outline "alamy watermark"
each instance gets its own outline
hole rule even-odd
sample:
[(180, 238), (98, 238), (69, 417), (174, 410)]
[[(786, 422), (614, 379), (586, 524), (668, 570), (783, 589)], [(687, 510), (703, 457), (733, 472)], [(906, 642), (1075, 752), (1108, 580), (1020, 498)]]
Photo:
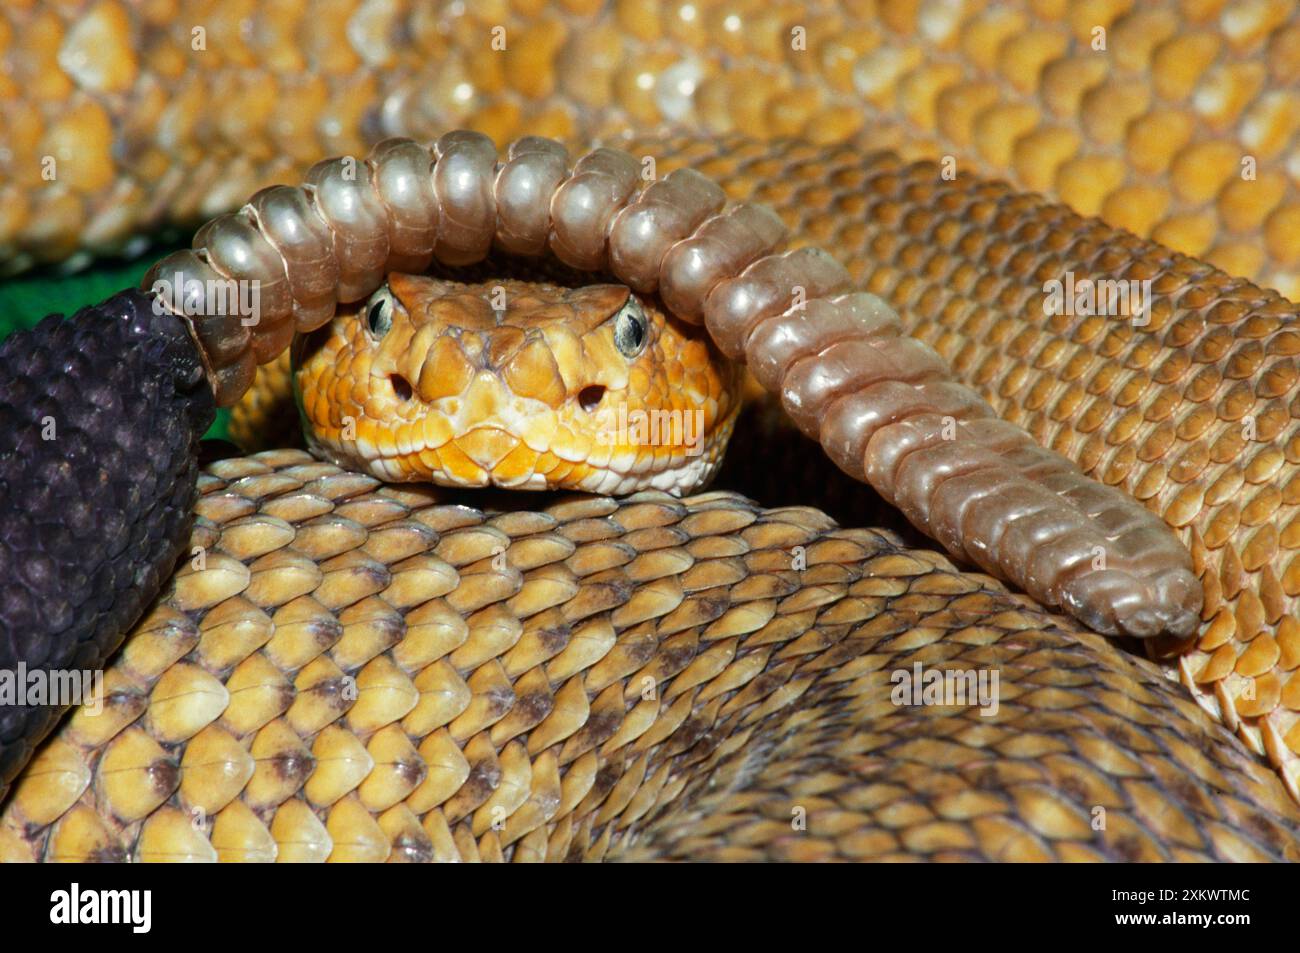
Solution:
[(1043, 292), (1047, 295), (1043, 306), (1047, 315), (1108, 316), (1129, 317), (1135, 326), (1145, 326), (1150, 323), (1152, 279), (1108, 279), (1076, 278), (1073, 271), (1066, 271), (1064, 280), (1051, 279), (1043, 283)]
[(996, 714), (999, 708), (999, 674), (998, 670), (926, 669), (920, 661), (913, 663), (912, 669), (897, 669), (891, 673), (890, 680), (894, 686), (891, 692), (891, 701), (898, 706), (965, 706), (978, 705), (981, 716), (990, 717)]
[(62, 707), (78, 705), (90, 715), (98, 715), (104, 710), (103, 670), (58, 670), (28, 669), (25, 663), (19, 662), (15, 669), (0, 669), (0, 706), (55, 706)]
[(188, 276), (178, 269), (171, 278), (159, 277), (153, 282), (150, 289), (155, 296), (153, 307), (156, 314), (162, 315), (165, 310), (184, 317), (227, 315), (239, 316), (243, 326), (256, 326), (260, 320), (260, 281), (256, 279), (202, 279)]
[(152, 891), (148, 889), (99, 890), (82, 888), (78, 882), (72, 882), (69, 889), (53, 891), (50, 896), (51, 906), (49, 917), (51, 923), (58, 925), (88, 924), (93, 925), (116, 924), (129, 925), (136, 934), (151, 932)]
[(637, 409), (629, 410), (625, 403), (615, 407), (603, 408), (595, 414), (597, 444), (604, 446), (682, 446), (688, 456), (697, 456), (702, 452), (705, 427), (705, 417), (703, 409), (685, 410)]

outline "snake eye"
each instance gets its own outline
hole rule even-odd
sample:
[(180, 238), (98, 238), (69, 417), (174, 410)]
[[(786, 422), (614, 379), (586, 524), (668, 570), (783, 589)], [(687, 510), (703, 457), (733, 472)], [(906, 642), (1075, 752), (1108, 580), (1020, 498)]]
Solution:
[(634, 296), (629, 296), (628, 300), (615, 317), (614, 332), (615, 345), (626, 358), (634, 358), (644, 349), (648, 336), (647, 319), (639, 300)]
[(377, 339), (382, 338), (392, 326), (394, 303), (393, 296), (386, 285), (375, 292), (366, 304), (366, 320), (370, 333)]

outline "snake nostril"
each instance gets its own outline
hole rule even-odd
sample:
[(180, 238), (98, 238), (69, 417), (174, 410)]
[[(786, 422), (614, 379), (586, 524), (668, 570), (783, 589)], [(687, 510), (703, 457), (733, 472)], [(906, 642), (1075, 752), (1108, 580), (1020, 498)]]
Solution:
[(400, 374), (395, 373), (390, 375), (389, 379), (395, 394), (399, 400), (405, 401), (411, 399), (413, 392), (412, 386), (406, 378)]
[(589, 385), (581, 390), (578, 395), (578, 400), (580, 405), (584, 411), (590, 412), (596, 408), (600, 403), (604, 396), (606, 389), (603, 385)]

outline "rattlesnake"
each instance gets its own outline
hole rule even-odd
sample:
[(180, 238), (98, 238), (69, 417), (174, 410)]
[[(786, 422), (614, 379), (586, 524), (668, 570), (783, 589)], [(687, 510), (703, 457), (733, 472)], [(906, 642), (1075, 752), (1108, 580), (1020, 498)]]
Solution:
[[(930, 339), (956, 371), (979, 388), (994, 407), (1012, 420), (1019, 420), (1040, 440), (1079, 460), (1088, 471), (1123, 485), (1185, 531), (1206, 589), (1205, 617), (1209, 623), (1193, 644), (1163, 645), (1176, 658), (1176, 671), (1191, 685), (1214, 686), (1202, 701), (1281, 768), (1287, 785), (1295, 786), (1289, 739), (1295, 721), (1290, 675), (1297, 636), (1289, 615), (1289, 570), (1274, 557), (1289, 544), (1282, 511), (1290, 507), (1286, 487), (1290, 430), (1286, 398), (1295, 389), (1296, 371), (1288, 358), (1291, 333), (1286, 325), (1295, 308), (1288, 301), (1197, 262), (1079, 217), (1046, 201), (972, 178), (964, 172), (950, 178), (944, 161), (909, 165), (891, 155), (869, 151), (886, 140), (888, 129), (862, 127), (864, 113), (845, 106), (856, 98), (843, 88), (843, 69), (834, 63), (846, 57), (840, 54), (821, 72), (780, 74), (785, 78), (770, 90), (744, 84), (747, 94), (727, 99), (729, 87), (744, 71), (709, 75), (707, 55), (699, 68), (694, 96), (674, 95), (689, 86), (680, 67), (662, 87), (620, 83), (622, 63), (608, 57), (574, 55), (626, 29), (632, 36), (616, 45), (662, 42), (662, 49), (682, 49), (705, 36), (680, 9), (676, 19), (657, 16), (657, 7), (619, 4), (609, 18), (591, 30), (571, 30), (563, 17), (542, 16), (537, 24), (526, 14), (501, 12), (509, 26), (517, 16), (522, 22), (514, 44), (515, 58), (501, 57), (497, 65), (488, 57), (471, 60), (468, 101), (480, 114), (468, 116), (469, 122), (497, 133), (516, 116), (529, 131), (564, 133), (570, 139), (614, 132), (614, 127), (655, 107), (679, 113), (655, 118), (693, 119), (706, 130), (727, 133), (715, 127), (726, 114), (726, 122), (757, 131), (799, 133), (804, 140), (788, 138), (767, 142), (734, 133), (621, 139), (617, 144), (633, 155), (649, 155), (657, 160), (659, 176), (676, 167), (689, 166), (717, 179), (733, 200), (755, 198), (771, 205), (787, 221), (797, 242), (812, 242), (829, 248), (848, 266), (859, 286), (885, 296), (897, 308), (906, 328), (921, 339)], [(684, 693), (703, 706), (715, 699), (718, 713), (682, 715), (687, 733), (676, 740), (682, 749), (646, 746), (594, 748), (619, 738), (613, 726), (626, 723), (606, 708), (589, 708), (606, 719), (588, 723), (588, 740), (557, 752), (554, 773), (545, 748), (523, 748), (507, 728), (459, 737), (454, 729), (448, 736), (458, 746), (478, 743), (473, 758), (465, 759), (472, 783), (454, 807), (418, 812), (395, 803), (380, 810), (386, 798), (368, 802), (363, 782), (336, 790), (320, 779), (319, 797), (295, 789), (286, 801), (276, 802), (284, 813), (284, 824), (299, 823), (295, 829), (316, 831), (301, 806), (311, 804), (328, 825), (337, 850), (341, 831), (364, 831), (363, 841), (380, 853), (374, 830), (384, 830), (388, 847), (414, 843), (414, 855), (476, 852), (490, 854), (526, 843), (523, 853), (539, 854), (539, 842), (550, 846), (548, 853), (604, 853), (612, 840), (635, 852), (638, 844), (683, 844), (682, 853), (743, 855), (749, 843), (765, 848), (768, 854), (815, 856), (821, 853), (889, 855), (901, 844), (910, 851), (944, 854), (946, 851), (1004, 856), (1023, 851), (1049, 853), (1057, 835), (1080, 851), (1099, 850), (1112, 856), (1143, 856), (1148, 848), (1171, 857), (1182, 846), (1223, 856), (1241, 855), (1240, 828), (1278, 855), (1289, 852), (1291, 807), (1256, 769), (1220, 740), (1195, 742), (1194, 747), (1212, 752), (1214, 762), (1232, 766), (1234, 782), (1221, 782), (1208, 764), (1186, 749), (1186, 738), (1207, 738), (1215, 733), (1178, 701), (1175, 688), (1152, 680), (1142, 669), (1113, 655), (1113, 650), (1085, 635), (1069, 635), (1056, 622), (1014, 603), (987, 581), (979, 583), (978, 594), (995, 600), (973, 624), (976, 630), (988, 628), (984, 635), (971, 635), (965, 617), (959, 617), (959, 634), (941, 642), (928, 643), (927, 614), (910, 621), (898, 634), (888, 630), (896, 622), (892, 600), (903, 599), (908, 607), (934, 600), (925, 611), (939, 612), (945, 621), (953, 591), (967, 592), (943, 562), (920, 561), (924, 569), (877, 568), (863, 594), (891, 578), (890, 571), (909, 579), (902, 591), (886, 595), (872, 590), (871, 598), (886, 598), (885, 605), (842, 609), (844, 623), (803, 622), (807, 642), (838, 643), (850, 630), (839, 631), (850, 620), (861, 624), (840, 655), (831, 650), (823, 662), (813, 660), (810, 670), (792, 681), (791, 695), (812, 684), (804, 714), (786, 712), (791, 721), (765, 726), (765, 732), (775, 732), (757, 740), (748, 760), (722, 744), (715, 749), (724, 775), (732, 763), (737, 778), (732, 786), (718, 786), (727, 795), (715, 804), (696, 792), (704, 776), (683, 773), (683, 766), (694, 761), (692, 750), (705, 765), (711, 747), (693, 748), (685, 740), (719, 737), (703, 729), (716, 724), (720, 712), (725, 721), (736, 709), (727, 710), (726, 693), (746, 661), (768, 663), (764, 653), (738, 634), (739, 644), (724, 644), (711, 656), (702, 647), (669, 658), (696, 659), (700, 671), (722, 681), (696, 682), (694, 688), (665, 690), (674, 700)], [(1091, 671), (1117, 664), (1130, 680), (1118, 697), (1143, 699), (1144, 704), (1169, 705), (1170, 721), (1161, 729), (1144, 720), (1158, 716), (1139, 714), (1132, 702), (1120, 703), (1118, 710), (1150, 733), (1144, 743), (1113, 722), (1097, 736), (1087, 717), (1073, 725), (1080, 735), (1048, 713), (1054, 700), (1062, 710), (1103, 711), (1114, 703), (1106, 677), (1085, 676), (1077, 683), (1055, 687), (1065, 694), (1035, 700), (1045, 707), (1031, 710), (1019, 742), (999, 740), (1010, 748), (1021, 745), (1009, 761), (994, 758), (987, 765), (980, 721), (973, 721), (975, 735), (965, 733), (956, 748), (945, 749), (938, 730), (924, 717), (905, 726), (891, 727), (891, 715), (884, 713), (875, 742), (898, 753), (879, 760), (867, 754), (874, 748), (869, 722), (843, 723), (847, 711), (859, 719), (877, 715), (866, 706), (881, 701), (864, 685), (844, 676), (845, 696), (835, 674), (812, 677), (833, 661), (849, 673), (873, 668), (878, 638), (899, 639), (900, 650), (907, 650), (911, 638), (920, 644), (963, 644), (963, 639), (1005, 646), (1015, 654), (1043, 639), (1041, 645), (1087, 647)], [(60, 778), (84, 777), (79, 792), (66, 804), (41, 787), (52, 783), (49, 775), (29, 772), (28, 792), (45, 791), (44, 805), (16, 791), (5, 828), (11, 849), (37, 851), (65, 842), (50, 834), (91, 823), (108, 851), (148, 851), (157, 832), (170, 831), (188, 845), (194, 839), (171, 823), (196, 807), (230, 812), (224, 830), (238, 829), (254, 840), (258, 827), (274, 832), (281, 811), (273, 811), (250, 791), (223, 799), (181, 790), (170, 803), (177, 778), (166, 766), (192, 750), (181, 743), (191, 735), (168, 728), (166, 709), (153, 710), (143, 725), (132, 726), (122, 736), (87, 740), (91, 736), (78, 734), (78, 721), (70, 722), (62, 738), (47, 749), (47, 764), (66, 758)], [(1045, 103), (1059, 107), (1061, 96), (1080, 111), (1066, 117), (1105, 140), (1090, 93), (1109, 103), (1104, 94), (1111, 88), (1105, 80), (1095, 80), (1096, 65), (1079, 66), (1071, 73), (1070, 42), (1062, 38), (1080, 24), (1037, 23), (1025, 40), (1014, 38), (1016, 11), (971, 12), (967, 18), (951, 15), (956, 5), (928, 4), (917, 22), (931, 35), (948, 30), (948, 38), (964, 37), (955, 47), (942, 37), (935, 42), (941, 49), (960, 49), (968, 70), (995, 69), (1010, 74), (1012, 85), (1022, 90), (1035, 85), (1027, 76), (1043, 76)], [(85, 217), (105, 228), (79, 229), (58, 235), (59, 218), (41, 217), (42, 229), (28, 239), (21, 227), (11, 230), (10, 246), (38, 255), (63, 254), (84, 234), (89, 248), (105, 247), (165, 208), (182, 219), (196, 207), (186, 202), (180, 178), (159, 184), (158, 196), (167, 196), (167, 203), (148, 202), (138, 171), (117, 179), (120, 199), (138, 189), (141, 202), (115, 201), (110, 208), (102, 203), (102, 188), (115, 174), (111, 153), (98, 178), (77, 178), (77, 161), (70, 181), (54, 197), (67, 214), (84, 215), (85, 201), (93, 211)], [(1154, 291), (1146, 326), (1087, 315), (1044, 316), (1042, 282), (1065, 273), (1150, 280)], [(935, 74), (915, 65), (914, 47), (904, 43), (892, 50), (886, 43), (858, 59), (852, 80), (869, 99), (879, 100), (881, 69), (887, 73), (891, 57), (905, 85), (900, 100), (908, 108), (929, 94), (931, 106), (947, 93), (958, 98), (963, 92), (978, 100), (983, 91), (976, 85), (963, 90), (960, 71), (940, 70)], [(1037, 129), (1026, 126), (1027, 114), (1022, 110), (1015, 124), (998, 123), (987, 115), (1008, 103), (982, 100), (965, 132), (978, 146), (979, 163), (1023, 157), (1022, 180), (1037, 174), (1036, 158), (1051, 152)], [(418, 74), (389, 68), (376, 72), (390, 109), (370, 113), (354, 124), (324, 123), (325, 130), (348, 128), (344, 135), (373, 137), (381, 132), (422, 132), (420, 122), (437, 121), (420, 112), (425, 103), (414, 91), (440, 88), (420, 85)], [(1137, 772), (1118, 788), (1102, 793), (1104, 782), (1084, 765), (1048, 783), (1022, 760), (1030, 748), (1036, 760), (1053, 750), (1083, 752), (1095, 762), (1102, 756), (1092, 746), (1105, 737), (1143, 751), (1142, 766), (1132, 757), (1117, 776)], [(129, 748), (145, 753), (148, 737), (164, 742), (160, 760), (128, 761), (159, 782), (149, 789), (162, 796), (140, 814), (150, 796), (125, 809), (105, 782), (86, 787), (105, 763), (99, 756), (101, 746)], [(729, 29), (726, 11), (691, 8), (721, 31), (706, 36), (724, 39), (719, 59), (742, 64), (770, 53), (784, 59), (788, 53), (773, 44), (773, 36), (789, 36), (784, 10), (758, 13), (753, 29)], [(356, 479), (308, 464), (305, 459), (275, 454), (250, 460), (247, 478), (250, 496), (272, 495), (307, 476), (364, 492), (371, 484), (348, 483)], [(1271, 283), (1288, 289), (1287, 259), (1295, 237), (1287, 228), (1286, 185), (1269, 216), (1254, 217), (1269, 257), (1267, 264), (1260, 258), (1252, 268)], [(176, 603), (177, 595), (151, 616), (141, 631), (158, 631), (159, 618), (167, 618), (166, 630), (178, 639), (169, 652), (186, 645), (184, 633), (196, 624), (170, 614), (180, 608), (201, 615), (205, 626), (233, 614), (255, 629), (261, 624), (254, 605), (245, 600), (217, 610), (203, 601)], [(1221, 63), (1231, 89), (1243, 71), (1232, 69), (1245, 57), (1239, 50), (1267, 48), (1266, 62), (1285, 68), (1285, 59), (1271, 59), (1295, 31), (1281, 19), (1264, 22), (1261, 33), (1252, 40), (1238, 18), (1231, 21), (1230, 43)], [(827, 599), (836, 605), (853, 593), (850, 584), (872, 553), (894, 553), (897, 541), (877, 534), (867, 543), (854, 536), (855, 548), (827, 561), (850, 573), (832, 585), (804, 580), (808, 593), (829, 587)], [(503, 791), (520, 789), (518, 778), (533, 777), (532, 800), (524, 799), (505, 812), (509, 819), (527, 803), (555, 824), (529, 826), (522, 817), (515, 828), (497, 828), (491, 810), (479, 806), (498, 796), (492, 805), (514, 803)], [(248, 186), (260, 175), (281, 175), (295, 160), (282, 158), (259, 170), (261, 153), (255, 136), (236, 164), (223, 167), (223, 186)], [(238, 463), (217, 464), (203, 484), (222, 523), (236, 513), (247, 516), (242, 506), (228, 507), (232, 497), (221, 485), (244, 473)], [(130, 650), (115, 670), (133, 688), (122, 692), (125, 703), (157, 693), (167, 676), (148, 667), (131, 669)], [(362, 74), (375, 67), (369, 57), (391, 55), (400, 60), (403, 52), (388, 49), (387, 32), (356, 28), (347, 34), (355, 43), (354, 62), (364, 62)], [(1061, 181), (1112, 185), (1112, 196), (1124, 192), (1124, 176), (1084, 176), (1086, 150), (1069, 160), (1054, 152)], [(577, 128), (576, 110), (566, 113), (564, 103), (585, 100), (574, 96), (574, 88), (609, 91), (620, 107), (612, 110), (592, 109), (590, 128)], [(452, 25), (446, 50), (452, 51), (440, 64), (439, 83), (455, 77), (456, 51), (477, 48), (468, 39), (477, 24), (469, 18)], [(951, 138), (962, 132), (959, 116), (924, 109), (905, 109), (893, 128), (927, 122)], [(302, 729), (297, 737), (326, 749), (331, 744), (356, 754), (359, 738), (374, 746), (384, 742), (381, 731), (353, 733), (352, 744), (344, 736)], [(480, 684), (459, 677), (489, 709), (521, 695), (494, 680), (495, 670), (479, 676)], [(791, 738), (804, 739), (798, 750), (817, 750), (818, 738), (835, 750), (826, 755), (827, 777), (839, 780), (823, 788), (807, 778), (817, 776), (815, 754), (806, 764), (788, 746)], [(810, 19), (806, 32), (832, 49), (852, 50), (854, 43), (871, 44), (872, 30), (838, 33), (833, 41), (812, 24), (833, 15)], [(247, 760), (219, 736), (235, 740), (249, 736), (233, 731), (229, 720), (217, 723), (220, 710), (200, 725), (212, 728), (208, 743), (226, 745), (228, 764), (243, 764)], [(106, 88), (85, 102), (71, 121), (94, 124), (88, 117), (96, 109), (122, 109), (121, 92)], [(1165, 10), (1145, 11), (1106, 24), (1117, 38), (1137, 30), (1131, 21), (1164, 29)], [(1167, 816), (1145, 809), (1148, 797), (1170, 798), (1194, 819), (1174, 832)], [(1178, 177), (1205, 166), (1191, 160), (1167, 159), (1179, 202), (1195, 202), (1197, 188), (1184, 187)], [(428, 503), (427, 491), (377, 490), (380, 499), (395, 498), (404, 516)], [(81, 60), (71, 74), (84, 84), (134, 83), (140, 77), (97, 73)], [(1166, 98), (1177, 102), (1177, 88), (1154, 67), (1169, 61), (1162, 58), (1163, 48), (1149, 47), (1153, 61), (1149, 82)], [(575, 697), (582, 694), (572, 678), (551, 677), (526, 698), (558, 697), (565, 688)], [(1087, 821), (1097, 807), (1110, 806), (1113, 821), (1117, 812), (1126, 819), (1116, 825), (1125, 831), (1095, 832)], [(414, 13), (407, 22), (413, 49), (432, 40), (432, 19)], [(1211, 250), (1208, 244), (1197, 249), (1244, 270), (1245, 255), (1230, 242)], [(1259, 114), (1269, 97), (1239, 97), (1232, 104), (1256, 121), (1246, 131), (1258, 135)], [(192, 678), (206, 686), (196, 697), (219, 697), (195, 666), (170, 669), (172, 681)], [(225, 553), (238, 552), (236, 559), (267, 559), (257, 546), (274, 542), (274, 533), (252, 549), (223, 538)], [(207, 156), (194, 168), (206, 200), (215, 206), (231, 201), (202, 183), (204, 162), (213, 163), (220, 149)], [(640, 836), (624, 835), (638, 819), (664, 817), (663, 828)], [(221, 100), (213, 113), (226, 121), (268, 114), (242, 111)], [(1003, 628), (1001, 609), (1014, 606), (1030, 620), (1023, 631), (1019, 614), (1009, 635)], [(593, 785), (583, 788), (582, 773), (570, 767), (590, 753), (599, 752), (591, 766)], [(347, 665), (336, 651), (332, 657), (341, 673), (364, 671), (361, 656), (347, 655)], [(1234, 189), (1223, 191), (1223, 207), (1237, 214), (1248, 201)], [(684, 520), (696, 515), (690, 507), (718, 504), (718, 498), (674, 510), (678, 504), (657, 503)], [(829, 540), (838, 532), (821, 525), (806, 529), (804, 541)], [(97, 29), (113, 32), (112, 4), (86, 22), (98, 23)], [(895, 29), (909, 18), (893, 10), (882, 11), (882, 30)], [(234, 657), (227, 657), (210, 670), (223, 679), (238, 671)], [(811, 739), (799, 733), (801, 724), (830, 719), (829, 726)], [(559, 66), (559, 79), (550, 87), (537, 67), (553, 60)], [(1160, 838), (1151, 838), (1126, 827), (1128, 810)], [(803, 808), (809, 819), (807, 831), (799, 832), (789, 822), (790, 812)], [(563, 793), (560, 775), (574, 778), (568, 801), (548, 796), (548, 791)], [(727, 820), (746, 833), (708, 839), (710, 835), (694, 832), (727, 830)], [(745, 121), (758, 112), (771, 120), (775, 128), (760, 130)], [(760, 553), (782, 546), (766, 538), (745, 544)], [(268, 572), (295, 567), (310, 575), (310, 568), (290, 560), (276, 568), (275, 560), (268, 560)], [(1085, 211), (1100, 211), (1102, 203), (1068, 193)], [(685, 813), (676, 821), (672, 811), (651, 812), (656, 802), (672, 803)], [(1163, 231), (1149, 222), (1149, 228), (1167, 240), (1178, 240), (1177, 222)], [(1026, 680), (1053, 679), (1053, 667), (1033, 668)], [(218, 64), (235, 74), (246, 63), (228, 49), (229, 63)], [(1018, 129), (1018, 139), (1001, 151), (1000, 130)], [(251, 647), (241, 662), (268, 659), (265, 648)], [(1161, 760), (1161, 750), (1189, 773), (1182, 778)], [(267, 93), (253, 86), (241, 87), (244, 96), (260, 102)], [(349, 5), (325, 5), (319, 25)], [(731, 499), (715, 509), (742, 512), (745, 506)], [(338, 115), (352, 100), (329, 103), (326, 111)], [(373, 758), (371, 765), (406, 764), (401, 758)], [(1236, 786), (1250, 788), (1250, 798), (1222, 793)], [(590, 82), (592, 71), (607, 70), (608, 83)], [(1151, 124), (1136, 116), (1128, 130), (1150, 129)], [(367, 810), (382, 817), (378, 828), (366, 825)], [(287, 127), (267, 119), (267, 133), (282, 133)], [(657, 670), (674, 666), (661, 660), (640, 660), (643, 665), (657, 666)], [(610, 764), (631, 765), (632, 774), (617, 775)], [(787, 626), (774, 644), (799, 637)], [(1225, 817), (1242, 826), (1230, 834), (1220, 823)], [(614, 517), (609, 533), (632, 531)], [(759, 525), (784, 524), (780, 517), (758, 517)], [(657, 62), (651, 55), (631, 71), (646, 70)], [(605, 696), (593, 693), (600, 680), (586, 687), (589, 702)], [(912, 657), (885, 662), (891, 668), (906, 667)], [(142, 148), (138, 169), (148, 169), (148, 149)], [(268, 37), (273, 47), (275, 33), (259, 31), (254, 20), (253, 35)], [(467, 805), (484, 811), (463, 822)], [(948, 598), (912, 586), (937, 586)], [(452, 87), (451, 104), (461, 103), (459, 86)], [(418, 818), (423, 839), (411, 829), (410, 818)], [(1267, 174), (1280, 168), (1264, 157), (1263, 168)], [(43, 48), (38, 43), (25, 55), (38, 59)], [(849, 136), (847, 145), (826, 145), (828, 140)], [(365, 759), (343, 757), (340, 765), (361, 764)], [(1130, 68), (1129, 61), (1117, 54), (1118, 70)], [(1092, 88), (1071, 79), (1094, 76)], [(836, 800), (849, 814), (841, 816), (829, 804)], [(233, 564), (222, 569), (238, 580), (240, 573)], [(1252, 487), (1248, 500), (1237, 496), (1240, 487)], [(346, 73), (348, 64), (321, 59)], [(1252, 414), (1253, 428), (1242, 428), (1241, 420)], [(871, 632), (871, 619), (890, 619)], [(1027, 62), (1040, 72), (1017, 73)], [(817, 801), (821, 791), (836, 793), (825, 802)], [(365, 91), (366, 103), (378, 96), (376, 89)], [(278, 481), (270, 471), (292, 470)], [(318, 618), (324, 632), (333, 631), (324, 617)], [(644, 597), (652, 601), (663, 596), (657, 589)], [(524, 677), (509, 666), (502, 670), (515, 678)], [(285, 752), (292, 749), (292, 737), (284, 735)], [(127, 138), (127, 143), (147, 143), (146, 137)], [(1118, 762), (1111, 756), (1101, 759), (1113, 769)], [(202, 854), (203, 837), (190, 846)], [(81, 171), (93, 166), (82, 153)], [(184, 591), (184, 575), (177, 580), (177, 594)], [(369, 566), (356, 571), (379, 578)], [(628, 683), (629, 702), (639, 689)], [(605, 503), (619, 512), (629, 504)], [(998, 57), (983, 55), (986, 48), (996, 48)], [(611, 792), (628, 795), (622, 804)], [(1195, 218), (1190, 212), (1179, 220), (1182, 223)], [(1265, 820), (1262, 812), (1273, 812), (1275, 819)], [(667, 634), (650, 640), (662, 645)], [(735, 15), (748, 25), (748, 13)], [(371, 23), (365, 16), (347, 21)], [(1235, 806), (1253, 801), (1255, 809)], [(246, 536), (257, 536), (257, 530), (245, 530)], [(1061, 137), (1069, 139), (1069, 122)], [(624, 651), (621, 642), (609, 650)], [(715, 674), (710, 665), (724, 664)], [(907, 603), (909, 596), (927, 596)], [(513, 82), (518, 92), (505, 91)], [(680, 114), (695, 108), (698, 115)]]

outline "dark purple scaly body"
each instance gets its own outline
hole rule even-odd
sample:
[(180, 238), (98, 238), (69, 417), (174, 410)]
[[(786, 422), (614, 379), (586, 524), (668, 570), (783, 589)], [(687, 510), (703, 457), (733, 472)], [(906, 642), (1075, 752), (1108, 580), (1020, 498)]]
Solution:
[[(214, 404), (197, 349), (180, 320), (170, 314), (155, 315), (151, 296), (129, 290), (67, 318), (52, 314), (30, 330), (13, 333), (0, 346), (0, 671), (98, 669), (170, 577), (188, 537), (196, 488), (198, 443), (214, 417)], [(0, 798), (64, 709), (61, 705), (0, 704)]]

